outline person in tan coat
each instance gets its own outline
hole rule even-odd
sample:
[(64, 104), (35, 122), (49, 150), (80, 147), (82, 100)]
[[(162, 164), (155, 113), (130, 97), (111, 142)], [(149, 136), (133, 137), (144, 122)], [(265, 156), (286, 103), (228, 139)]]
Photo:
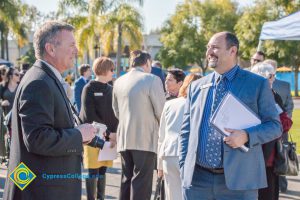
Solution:
[(119, 119), (119, 124), (117, 132), (117, 148), (121, 155), (122, 169), (122, 174), (119, 200), (136, 200), (138, 199), (150, 200), (152, 189), (152, 180), (157, 149), (159, 123), (165, 100), (162, 82), (157, 76), (150, 74), (151, 70), (151, 57), (148, 53), (137, 50), (132, 52), (130, 60), (131, 70), (126, 74), (115, 81), (113, 92), (113, 109), (117, 118)]

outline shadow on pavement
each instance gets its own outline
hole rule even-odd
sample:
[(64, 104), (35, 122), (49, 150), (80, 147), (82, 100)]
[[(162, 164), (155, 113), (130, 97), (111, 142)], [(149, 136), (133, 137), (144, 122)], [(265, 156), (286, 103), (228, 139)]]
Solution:
[(121, 174), (121, 169), (119, 168), (115, 168), (111, 167), (113, 168), (107, 168), (107, 173), (114, 174)]

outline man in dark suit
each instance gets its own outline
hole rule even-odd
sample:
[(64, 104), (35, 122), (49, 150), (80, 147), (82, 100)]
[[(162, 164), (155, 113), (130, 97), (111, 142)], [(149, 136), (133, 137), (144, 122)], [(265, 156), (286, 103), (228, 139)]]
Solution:
[(91, 70), (90, 65), (86, 64), (82, 64), (79, 69), (80, 75), (82, 76), (75, 81), (74, 94), (74, 99), (77, 109), (78, 112), (80, 112), (81, 108), (81, 97), (82, 91), (84, 87), (89, 80), (91, 76)]
[[(274, 80), (273, 87), (274, 91), (276, 91), (280, 96), (281, 97), (284, 108), (290, 118), (292, 118), (292, 114), (294, 106), (294, 104), (291, 95), (291, 90), (290, 83), (277, 79)], [(281, 192), (287, 192), (288, 182), (285, 176), (279, 176), (279, 187)], [(276, 61), (274, 60), (268, 59), (263, 62), (265, 62), (271, 64), (276, 72), (278, 66)], [(288, 133), (284, 133), (282, 136), (282, 137), (284, 141), (288, 141)]]
[(166, 75), (162, 69), (162, 66), (160, 62), (158, 61), (153, 61), (152, 63), (151, 74), (153, 74), (157, 76), (161, 79), (164, 89), (165, 92), (165, 85), (164, 87)]
[[(37, 177), (22, 191), (7, 177), (4, 193), (4, 200), (55, 200), (62, 199), (66, 200), (81, 199), (81, 179), (77, 177), (81, 175), (82, 143), (89, 143), (95, 136), (96, 129), (90, 124), (85, 124), (75, 127), (70, 105), (65, 92), (61, 83), (63, 80), (61, 73), (66, 70), (73, 67), (74, 60), (77, 52), (72, 26), (63, 22), (51, 21), (44, 24), (34, 33), (34, 43), (35, 53), (37, 60), (31, 69), (26, 73), (19, 86), (16, 95), (12, 111), (12, 134), (11, 153), (8, 171), (9, 176), (22, 161)], [(23, 182), (31, 180), (27, 173), (16, 173), (14, 179)], [(56, 175), (56, 179), (49, 179), (50, 175)]]

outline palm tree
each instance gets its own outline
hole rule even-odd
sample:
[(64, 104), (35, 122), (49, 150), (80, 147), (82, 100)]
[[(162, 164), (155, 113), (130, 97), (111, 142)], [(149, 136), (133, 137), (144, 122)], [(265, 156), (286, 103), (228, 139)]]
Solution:
[[(66, 15), (68, 19), (68, 22), (75, 26), (76, 30), (77, 30), (75, 34), (78, 45), (80, 58), (85, 50), (87, 52), (86, 56), (88, 60), (92, 53), (94, 48), (101, 44), (100, 41), (101, 36), (101, 32), (102, 26), (101, 28), (100, 23), (103, 18), (103, 15), (114, 7), (118, 7), (120, 4), (120, 2), (136, 2), (140, 5), (143, 5), (144, 0), (87, 0), (60, 0), (59, 5), (59, 9), (58, 14)], [(78, 15), (74, 17), (70, 17), (65, 8), (70, 8), (77, 9), (78, 13), (83, 13), (83, 15)]]
[(8, 48), (8, 33), (12, 33), (17, 39), (18, 46), (22, 47), (27, 41), (26, 26), (21, 21), (19, 17), (23, 12), (24, 11), (21, 3), (17, 0), (2, 0), (0, 4), (0, 25), (1, 53), (1, 57), (4, 58), (5, 53), (7, 61), (9, 59)]
[(140, 48), (143, 38), (141, 30), (142, 28), (142, 18), (138, 11), (133, 7), (125, 3), (106, 15), (103, 16), (100, 24), (101, 28), (101, 36), (100, 40), (104, 48), (104, 53), (107, 54), (113, 50), (117, 50), (116, 60), (117, 60), (116, 64), (117, 68), (117, 76), (119, 77), (121, 68), (120, 64), (121, 58), (121, 51), (124, 46), (124, 41), (128, 42), (132, 48)]

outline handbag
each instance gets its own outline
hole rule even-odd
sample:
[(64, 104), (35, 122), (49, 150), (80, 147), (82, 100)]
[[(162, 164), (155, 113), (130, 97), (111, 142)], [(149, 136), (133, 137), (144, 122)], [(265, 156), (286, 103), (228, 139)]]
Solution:
[(299, 166), (298, 159), (296, 151), (296, 143), (293, 142), (291, 135), (290, 134), (290, 139), (291, 141), (284, 142), (281, 138), (276, 141), (276, 150), (277, 154), (275, 158), (274, 169), (274, 173), (278, 175), (293, 176), (297, 176), (299, 172)]
[(293, 122), (291, 118), (288, 116), (287, 112), (283, 112), (279, 115), (283, 130), (283, 133), (288, 133), (288, 132), (292, 126)]
[(162, 177), (158, 177), (160, 178), (157, 178), (156, 187), (154, 198), (154, 200), (165, 200), (164, 181)]

